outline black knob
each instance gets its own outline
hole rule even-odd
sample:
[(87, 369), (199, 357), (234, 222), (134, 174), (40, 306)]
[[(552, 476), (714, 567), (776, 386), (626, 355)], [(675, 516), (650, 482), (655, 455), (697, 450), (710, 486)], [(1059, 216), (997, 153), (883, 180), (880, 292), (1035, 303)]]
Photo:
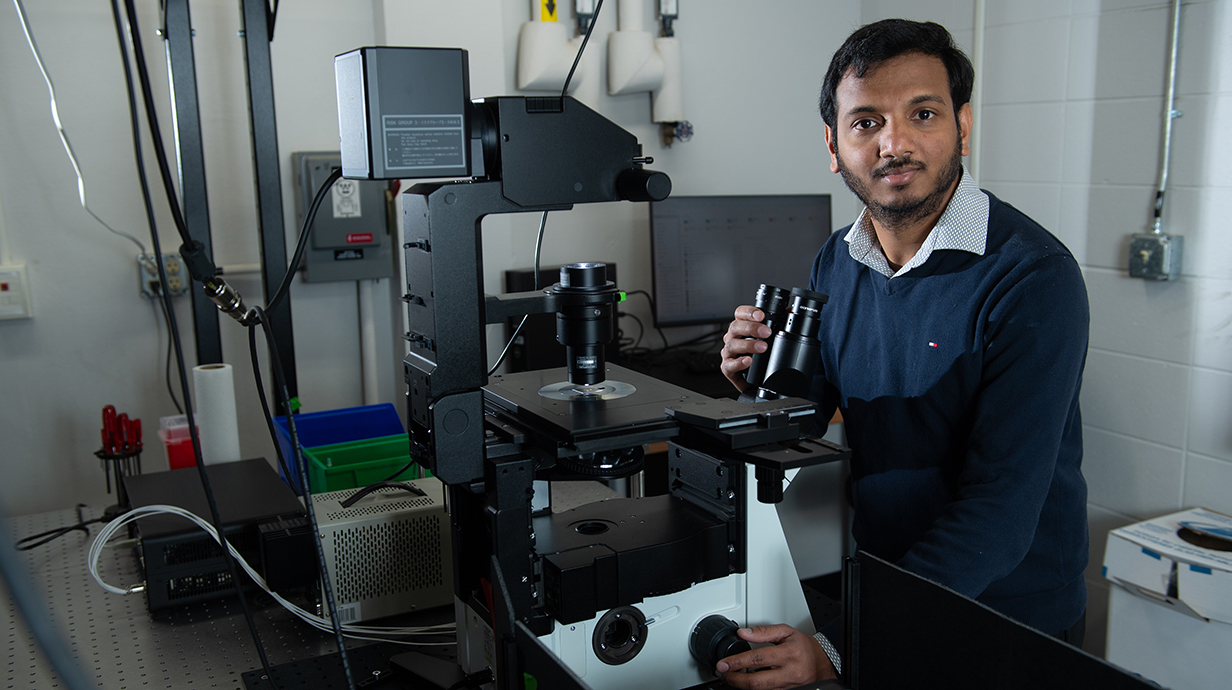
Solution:
[(751, 649), (749, 643), (739, 638), (736, 632), (739, 627), (735, 622), (721, 615), (711, 615), (699, 622), (693, 631), (689, 643), (689, 648), (692, 655), (704, 669), (713, 670), (721, 659)]
[(625, 200), (632, 201), (662, 201), (670, 195), (672, 187), (671, 179), (664, 173), (637, 168), (632, 168), (622, 171), (617, 178), (617, 190), (620, 197)]

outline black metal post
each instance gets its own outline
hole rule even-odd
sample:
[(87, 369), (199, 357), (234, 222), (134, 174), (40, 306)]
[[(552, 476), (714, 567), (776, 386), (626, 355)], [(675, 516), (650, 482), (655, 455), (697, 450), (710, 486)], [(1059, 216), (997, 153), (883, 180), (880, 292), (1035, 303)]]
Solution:
[[(213, 256), (209, 218), (205, 171), (190, 14), (188, 0), (164, 0), (163, 33), (167, 57), (172, 100), (173, 128), (178, 164), (180, 188), (184, 216), (189, 235), (203, 244), (208, 255)], [(197, 364), (210, 364), (223, 362), (218, 311), (202, 290), (194, 289), (191, 293)]]
[[(262, 282), (266, 301), (274, 295), (287, 265), (282, 196), (270, 49), (270, 11), (266, 0), (240, 0), (253, 151), (258, 219), (262, 252)], [(292, 397), (297, 396), (297, 381), (291, 313), (291, 302), (289, 294), (277, 308), (266, 313), (275, 339), (270, 348), (276, 347), (285, 372), (287, 389)], [(279, 414), (287, 413), (278, 402)]]

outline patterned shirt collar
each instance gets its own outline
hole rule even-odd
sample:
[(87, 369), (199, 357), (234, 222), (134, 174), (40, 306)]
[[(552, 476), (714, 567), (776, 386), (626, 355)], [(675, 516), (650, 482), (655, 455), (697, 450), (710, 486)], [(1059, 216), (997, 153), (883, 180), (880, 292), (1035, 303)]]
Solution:
[(888, 277), (898, 277), (925, 263), (935, 250), (962, 250), (982, 256), (986, 248), (990, 198), (978, 188), (964, 165), (961, 181), (945, 210), (916, 254), (896, 272), (890, 266), (878, 241), (866, 207), (861, 213), (845, 237), (852, 258)]

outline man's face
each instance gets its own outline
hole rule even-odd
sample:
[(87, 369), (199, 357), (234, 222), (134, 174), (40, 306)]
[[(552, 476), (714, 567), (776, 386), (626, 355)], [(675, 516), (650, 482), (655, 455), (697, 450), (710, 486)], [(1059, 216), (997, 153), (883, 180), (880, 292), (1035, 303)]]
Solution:
[(826, 138), (831, 157), (830, 171), (842, 174), (847, 185), (867, 206), (874, 219), (893, 225), (924, 219), (941, 208), (961, 174), (961, 157), (969, 153), (968, 139), (972, 121), (969, 103), (956, 112), (952, 105), (946, 68), (939, 58), (911, 52), (878, 64), (858, 79), (851, 70), (841, 80), (836, 91), (837, 117), (835, 129), (826, 126)]

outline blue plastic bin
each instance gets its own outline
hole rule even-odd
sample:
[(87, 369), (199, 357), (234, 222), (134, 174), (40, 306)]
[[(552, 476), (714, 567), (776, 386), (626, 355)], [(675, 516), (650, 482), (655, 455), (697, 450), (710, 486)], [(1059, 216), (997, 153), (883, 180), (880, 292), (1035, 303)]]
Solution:
[[(392, 403), (371, 405), (299, 414), (294, 417), (301, 448), (311, 448), (406, 433)], [(293, 477), (283, 479), (294, 487), (300, 490), (299, 471), (292, 449), (286, 416), (279, 416), (274, 418), (279, 445)]]

